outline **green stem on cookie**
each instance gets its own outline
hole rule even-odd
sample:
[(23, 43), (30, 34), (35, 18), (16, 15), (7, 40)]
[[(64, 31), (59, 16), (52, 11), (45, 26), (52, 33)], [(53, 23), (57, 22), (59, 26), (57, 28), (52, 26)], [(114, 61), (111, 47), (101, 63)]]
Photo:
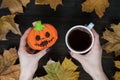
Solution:
[(36, 21), (35, 24), (34, 29), (35, 31), (39, 31), (43, 29), (45, 26), (40, 22), (42, 21)]

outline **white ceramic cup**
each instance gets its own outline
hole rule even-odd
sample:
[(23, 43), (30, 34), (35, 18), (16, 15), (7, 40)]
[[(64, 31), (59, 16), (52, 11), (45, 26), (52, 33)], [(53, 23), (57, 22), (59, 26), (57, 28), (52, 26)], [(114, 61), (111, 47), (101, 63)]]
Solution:
[[(93, 46), (94, 42), (94, 38), (93, 34), (91, 30), (94, 26), (94, 25), (95, 24), (91, 23), (87, 26), (78, 25), (74, 26), (68, 30), (65, 37), (65, 41), (66, 45), (71, 52), (79, 54), (83, 54), (89, 51)], [(76, 29), (80, 30), (84, 32), (88, 33), (91, 38), (91, 43), (89, 47), (88, 45), (88, 48), (82, 51), (77, 51), (71, 48), (71, 47), (68, 42), (68, 38), (70, 33), (74, 30), (76, 30)], [(80, 47), (82, 47), (81, 45)]]

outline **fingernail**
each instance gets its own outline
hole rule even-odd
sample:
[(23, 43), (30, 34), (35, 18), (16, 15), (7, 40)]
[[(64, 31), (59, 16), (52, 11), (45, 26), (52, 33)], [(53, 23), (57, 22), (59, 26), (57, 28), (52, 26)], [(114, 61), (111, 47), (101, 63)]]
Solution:
[(49, 52), (50, 50), (50, 48), (46, 49), (46, 52)]

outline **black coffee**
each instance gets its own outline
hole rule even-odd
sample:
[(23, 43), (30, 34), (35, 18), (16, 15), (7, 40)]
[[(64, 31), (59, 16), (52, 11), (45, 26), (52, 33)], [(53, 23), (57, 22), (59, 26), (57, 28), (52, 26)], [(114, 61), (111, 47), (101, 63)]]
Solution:
[(83, 51), (87, 49), (91, 44), (92, 40), (91, 42), (91, 36), (87, 33), (80, 30), (74, 30), (69, 34), (68, 39), (68, 43), (72, 49), (76, 50), (77, 51)]

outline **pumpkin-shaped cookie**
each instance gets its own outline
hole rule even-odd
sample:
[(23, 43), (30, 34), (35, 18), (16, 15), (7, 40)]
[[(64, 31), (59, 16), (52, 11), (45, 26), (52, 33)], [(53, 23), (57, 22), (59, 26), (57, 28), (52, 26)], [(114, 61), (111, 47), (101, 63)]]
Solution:
[(43, 50), (43, 49), (51, 47), (54, 43), (55, 45), (55, 43), (58, 38), (58, 36), (57, 31), (53, 25), (49, 24), (41, 24), (41, 21), (37, 21), (35, 22), (34, 23), (34, 27), (33, 28), (29, 33), (27, 38), (27, 42), (30, 48), (34, 49), (35, 50)]

